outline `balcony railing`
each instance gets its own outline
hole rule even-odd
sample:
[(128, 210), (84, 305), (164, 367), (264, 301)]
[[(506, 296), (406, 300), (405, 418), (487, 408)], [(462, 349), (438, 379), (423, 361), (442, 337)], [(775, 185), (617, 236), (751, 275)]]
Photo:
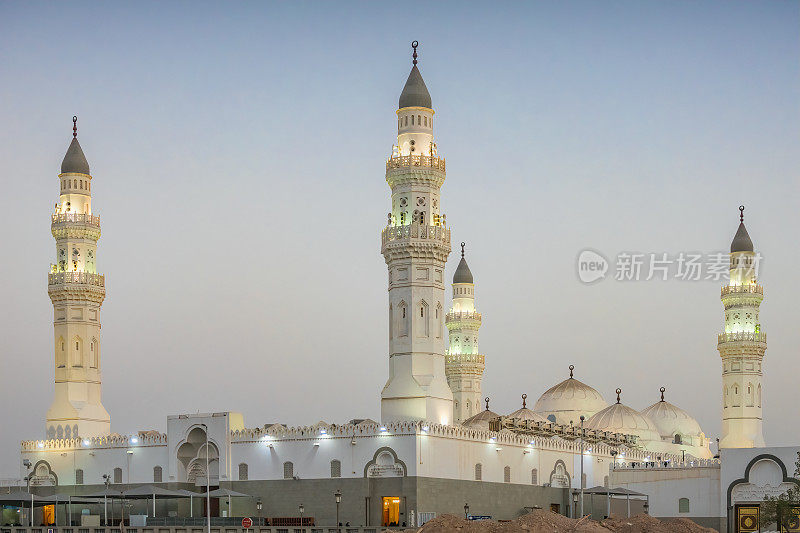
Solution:
[(86, 223), (87, 224), (98, 226), (100, 225), (100, 217), (88, 214), (78, 213), (62, 213), (60, 214), (53, 214), (51, 217), (52, 224), (56, 224), (70, 222)]
[(407, 156), (392, 156), (387, 160), (386, 169), (389, 170), (394, 168), (415, 167), (424, 167), (436, 169), (445, 172), (445, 159), (434, 156), (416, 155), (409, 155)]
[(474, 312), (451, 312), (447, 313), (445, 318), (446, 322), (456, 321), (463, 320), (470, 320), (481, 321), (481, 314), (477, 312), (473, 311)]
[(446, 363), (468, 363), (485, 364), (485, 356), (481, 354), (447, 354), (446, 357)]
[(724, 296), (728, 294), (737, 294), (741, 293), (745, 294), (747, 293), (763, 295), (763, 287), (759, 285), (749, 284), (743, 285), (723, 286), (721, 289), (721, 296)]
[(84, 272), (60, 272), (56, 273), (52, 273), (48, 275), (48, 285), (73, 284), (82, 284), (100, 287), (104, 287), (104, 275)]
[(432, 240), (446, 243), (450, 243), (450, 230), (442, 226), (433, 226), (417, 224), (399, 226), (388, 226), (383, 229), (381, 234), (383, 246), (392, 241), (409, 240), (413, 239)]
[(718, 335), (718, 344), (729, 342), (745, 341), (756, 342), (767, 342), (767, 338), (766, 333), (760, 332), (737, 332), (735, 333), (723, 333)]

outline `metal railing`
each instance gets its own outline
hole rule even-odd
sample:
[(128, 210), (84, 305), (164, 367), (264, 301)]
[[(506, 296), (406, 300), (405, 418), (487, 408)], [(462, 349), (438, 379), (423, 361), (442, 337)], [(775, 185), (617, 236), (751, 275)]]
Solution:
[(763, 295), (763, 286), (759, 285), (749, 284), (743, 285), (733, 285), (725, 286), (721, 287), (721, 297), (729, 294), (748, 294), (746, 293)]
[(485, 356), (481, 354), (447, 354), (446, 357), (446, 363), (470, 363), (485, 364)]
[(445, 159), (436, 156), (414, 155), (409, 155), (407, 156), (392, 156), (387, 160), (386, 167), (387, 171), (394, 168), (415, 167), (425, 167), (443, 171), (445, 171)]
[(90, 285), (100, 287), (104, 287), (104, 275), (85, 272), (60, 272), (56, 273), (50, 273), (48, 276), (48, 285), (72, 284), (70, 283)]
[(450, 230), (443, 226), (434, 226), (412, 223), (413, 224), (398, 226), (388, 226), (383, 229), (381, 233), (382, 243), (384, 245), (392, 241), (408, 240), (413, 239), (431, 240), (448, 243), (450, 242)]
[(480, 321), (482, 317), (479, 312), (469, 312), (465, 311), (463, 312), (450, 312), (446, 314), (445, 319), (446, 321), (469, 320), (475, 320)]
[(767, 338), (766, 333), (760, 332), (738, 332), (734, 333), (723, 333), (718, 335), (718, 344), (741, 341), (760, 342), (767, 343)]
[(88, 214), (80, 213), (61, 213), (51, 215), (51, 223), (54, 224), (67, 223), (71, 222), (82, 223), (98, 226), (100, 225), (100, 217)]

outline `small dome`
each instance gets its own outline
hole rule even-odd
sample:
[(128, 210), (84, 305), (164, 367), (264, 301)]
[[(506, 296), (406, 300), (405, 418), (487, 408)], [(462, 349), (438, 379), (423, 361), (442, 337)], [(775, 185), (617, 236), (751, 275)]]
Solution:
[(527, 394), (523, 394), (522, 397), (523, 403), (521, 408), (509, 414), (508, 417), (517, 419), (522, 420), (528, 420), (536, 422), (548, 422), (548, 420), (542, 416), (527, 408), (526, 405)]
[(699, 423), (690, 415), (685, 411), (678, 407), (663, 399), (664, 388), (661, 388), (662, 396), (661, 401), (657, 402), (641, 411), (641, 414), (653, 422), (662, 438), (666, 439), (673, 440), (675, 435), (698, 437), (702, 432)]
[(753, 252), (755, 249), (743, 222), (740, 222), (738, 229), (732, 242), (730, 248), (730, 253), (739, 252)]
[[(585, 427), (589, 429), (634, 435), (638, 436), (640, 441), (651, 441), (660, 442), (661, 438), (654, 422), (646, 416), (623, 404), (618, 402), (596, 413), (585, 423)], [(620, 389), (617, 389), (619, 395)]]
[(399, 109), (407, 107), (422, 107), (432, 109), (432, 100), (424, 81), (418, 68), (415, 63), (412, 69), (399, 99)]
[(534, 411), (548, 420), (567, 425), (571, 422), (578, 424), (580, 415), (589, 417), (608, 406), (608, 404), (597, 390), (573, 378), (572, 373), (574, 368), (571, 364), (569, 378), (549, 389), (542, 395), (536, 403)]
[(61, 165), (61, 173), (73, 173), (90, 174), (89, 166), (86, 158), (76, 137), (73, 137)]
[(467, 419), (462, 422), (462, 426), (473, 429), (478, 429), (489, 430), (489, 421), (500, 416), (489, 409), (489, 397), (485, 398), (486, 404), (486, 409)]
[(470, 270), (464, 257), (462, 256), (454, 275), (453, 279), (453, 283), (466, 283), (473, 284), (473, 276)]

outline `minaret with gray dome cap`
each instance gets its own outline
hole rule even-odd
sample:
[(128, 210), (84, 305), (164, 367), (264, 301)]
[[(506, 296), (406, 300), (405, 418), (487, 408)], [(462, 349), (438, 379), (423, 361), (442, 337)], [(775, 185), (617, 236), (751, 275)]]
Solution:
[(97, 242), (100, 236), (100, 218), (92, 212), (91, 177), (88, 163), (77, 138), (77, 117), (73, 117), (73, 137), (62, 162), (59, 176), (60, 198), (51, 217), (51, 232), (56, 241), (56, 262), (52, 264), (48, 279), (48, 293), (54, 308), (55, 373), (54, 398), (46, 416), (46, 434), (49, 439), (74, 439), (101, 436), (110, 434), (110, 417), (101, 402), (100, 310), (105, 297), (104, 275), (97, 273)]
[(762, 331), (759, 317), (760, 305), (763, 300), (763, 288), (757, 281), (758, 257), (755, 253), (753, 243), (744, 224), (744, 206), (740, 206), (740, 223), (730, 247), (730, 272), (729, 283), (720, 290), (725, 313), (725, 331), (718, 335), (718, 349), (723, 365), (722, 410), (722, 426), (720, 448), (739, 448), (764, 447), (762, 416), (762, 364), (767, 345), (766, 333)]
[(461, 258), (453, 278), (453, 298), (452, 305), (444, 321), (449, 333), (449, 347), (447, 352), (445, 369), (449, 386), (453, 392), (454, 423), (460, 423), (478, 413), (481, 407), (481, 386), (485, 365), (485, 358), (479, 349), (479, 330), (482, 320), (481, 314), (477, 312), (475, 307), (474, 280), (465, 258), (465, 243), (461, 242)]
[(451, 424), (453, 414), (453, 396), (445, 375), (444, 308), (444, 269), (450, 250), (450, 232), (440, 208), (440, 191), (445, 179), (445, 161), (438, 156), (433, 135), (433, 111), (430, 96), (417, 66), (417, 42), (413, 41), (413, 67), (401, 95), (397, 115), (397, 141), (386, 164), (386, 181), (391, 190), (391, 211), (381, 235), (381, 250), (388, 268), (389, 320), (389, 376), (381, 394), (381, 419), (384, 423), (409, 420), (423, 420), (439, 424)]

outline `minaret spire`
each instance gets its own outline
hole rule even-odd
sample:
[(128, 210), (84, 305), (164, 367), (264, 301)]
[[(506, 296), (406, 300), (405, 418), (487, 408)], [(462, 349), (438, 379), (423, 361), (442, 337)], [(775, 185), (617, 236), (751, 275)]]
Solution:
[(77, 136), (77, 116), (73, 116), (73, 138), (76, 138)]
[(412, 62), (415, 67), (417, 64), (417, 57), (418, 57), (417, 53), (418, 41), (414, 40), (412, 43), (413, 52), (412, 56), (413, 60)]
[(743, 212), (744, 214), (745, 207), (744, 205), (740, 205), (739, 207), (740, 215), (740, 223), (743, 223), (743, 219), (744, 217)]

